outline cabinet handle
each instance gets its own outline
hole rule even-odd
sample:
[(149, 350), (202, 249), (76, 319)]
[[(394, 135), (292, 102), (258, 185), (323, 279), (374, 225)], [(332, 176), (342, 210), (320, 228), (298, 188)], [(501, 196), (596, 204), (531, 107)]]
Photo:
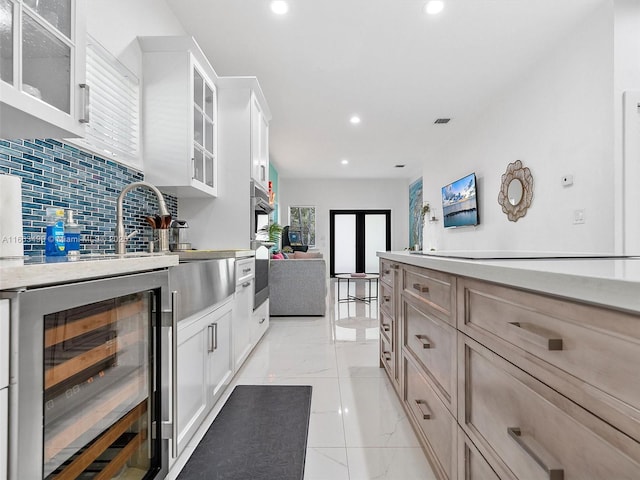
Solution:
[(424, 293), (428, 293), (429, 291), (429, 287), (427, 286), (422, 285), (418, 283), (414, 283), (413, 286), (413, 288), (419, 292)]
[(178, 453), (178, 385), (177, 381), (178, 367), (177, 363), (178, 349), (178, 337), (177, 332), (179, 295), (178, 291), (171, 291), (171, 298), (172, 320), (171, 331), (172, 347), (171, 345), (172, 359), (171, 371), (172, 379), (172, 456), (177, 459)]
[(208, 328), (208, 350), (207, 348), (208, 353), (212, 353), (215, 349), (214, 340), (214, 324), (209, 324), (207, 328)]
[(266, 317), (263, 317), (259, 322), (259, 324), (263, 324), (266, 320)]
[(390, 270), (385, 270), (384, 273), (385, 275), (389, 275), (391, 272)]
[(418, 409), (422, 415), (422, 420), (427, 420), (432, 418), (432, 414), (430, 410), (426, 401), (417, 399), (416, 398), (415, 403)]
[(266, 169), (264, 165), (262, 165), (260, 166), (261, 172), (261, 181), (266, 181)]
[(414, 335), (422, 345), (423, 349), (428, 349), (432, 348), (432, 346), (431, 342), (427, 336), (422, 334), (421, 334)]
[(400, 267), (399, 266), (398, 264), (394, 264), (390, 265), (391, 268), (395, 270), (396, 270)]
[(251, 285), (251, 282), (246, 282), (242, 284), (242, 287), (245, 288)]
[(382, 326), (383, 331), (388, 332), (392, 329), (391, 328), (390, 325), (386, 324), (383, 323)]
[(385, 302), (389, 302), (391, 298), (390, 296), (383, 296), (383, 298)]
[(550, 351), (559, 351), (563, 350), (563, 342), (562, 338), (555, 337), (551, 335), (545, 335), (538, 326), (536, 330), (536, 326), (526, 323), (514, 322), (510, 322), (507, 324), (517, 329), (517, 332), (520, 337), (532, 343)]
[(545, 449), (532, 438), (525, 440), (519, 427), (508, 427), (507, 430), (508, 434), (532, 459), (542, 467), (549, 476), (549, 480), (564, 480), (564, 470), (557, 465), (556, 466), (557, 461), (553, 457), (547, 453)]
[(79, 119), (79, 123), (89, 123), (90, 119), (90, 85), (83, 83), (79, 84), (79, 86), (82, 91), (80, 109), (81, 107), (81, 116)]
[(390, 361), (391, 359), (391, 353), (389, 352), (383, 352), (383, 356), (386, 361)]
[(213, 324), (214, 328), (214, 352), (218, 347), (218, 324), (217, 322)]
[(249, 272), (251, 272), (251, 268), (245, 268), (241, 271), (245, 274)]

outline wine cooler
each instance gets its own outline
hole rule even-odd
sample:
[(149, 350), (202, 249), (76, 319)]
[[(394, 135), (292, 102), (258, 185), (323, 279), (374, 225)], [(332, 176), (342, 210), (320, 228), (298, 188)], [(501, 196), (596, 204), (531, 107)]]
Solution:
[(9, 477), (13, 480), (121, 479), (138, 480), (162, 478), (167, 471), (167, 441), (162, 439), (162, 424), (166, 417), (161, 406), (168, 403), (163, 397), (169, 390), (163, 383), (163, 342), (162, 312), (168, 289), (166, 270), (28, 290), (14, 293), (11, 304), (13, 345), (10, 388), (10, 438), (18, 440), (9, 445)]

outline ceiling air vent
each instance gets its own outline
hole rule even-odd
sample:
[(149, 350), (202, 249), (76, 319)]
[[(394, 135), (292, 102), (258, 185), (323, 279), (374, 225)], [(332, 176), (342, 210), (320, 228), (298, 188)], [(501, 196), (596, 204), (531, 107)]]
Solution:
[(445, 124), (449, 123), (451, 119), (449, 118), (437, 118), (434, 123), (437, 124)]
[(393, 167), (398, 168), (404, 168), (405, 166), (405, 164), (397, 164)]

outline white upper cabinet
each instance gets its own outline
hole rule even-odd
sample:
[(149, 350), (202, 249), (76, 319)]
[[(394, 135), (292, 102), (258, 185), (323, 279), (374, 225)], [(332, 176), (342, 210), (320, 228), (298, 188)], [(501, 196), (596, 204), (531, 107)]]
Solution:
[(218, 77), (195, 41), (190, 37), (138, 37), (143, 53), (143, 143), (145, 179), (166, 191), (181, 197), (196, 197), (217, 196), (218, 183), (217, 134), (218, 111), (216, 82)]
[(251, 151), (252, 179), (266, 190), (268, 190), (269, 152), (268, 147), (269, 123), (266, 115), (255, 93), (251, 92)]
[(84, 125), (88, 121), (89, 91), (85, 84), (85, 50), (86, 38), (83, 0), (0, 0), (0, 119), (0, 138), (83, 137)]

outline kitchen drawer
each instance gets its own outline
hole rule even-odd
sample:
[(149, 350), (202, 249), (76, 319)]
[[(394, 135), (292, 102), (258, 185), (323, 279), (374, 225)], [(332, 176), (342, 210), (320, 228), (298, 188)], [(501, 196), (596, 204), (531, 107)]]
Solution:
[(430, 309), (426, 308), (420, 302), (403, 295), (402, 303), (402, 347), (405, 354), (412, 355), (416, 362), (432, 382), (439, 395), (450, 411), (455, 413), (456, 409), (455, 395), (456, 381), (456, 362), (457, 358), (456, 347), (456, 330), (448, 324), (433, 315)]
[(392, 381), (396, 382), (396, 353), (393, 348), (391, 343), (386, 340), (384, 336), (380, 336), (380, 357), (382, 364), (387, 371), (389, 377)]
[(501, 480), (473, 443), (460, 427), (458, 427), (458, 480)]
[(236, 270), (235, 274), (236, 278), (236, 285), (240, 285), (243, 283), (245, 283), (255, 276), (255, 262), (254, 258), (247, 258), (240, 260), (236, 261)]
[(8, 388), (0, 389), (0, 478), (4, 479), (8, 478), (7, 464), (8, 460)]
[(437, 395), (419, 369), (410, 358), (403, 356), (404, 388), (403, 401), (411, 419), (418, 431), (424, 445), (431, 464), (438, 478), (443, 479), (455, 479), (457, 463), (456, 457), (457, 449), (456, 443), (457, 429), (456, 421), (444, 404), (440, 401)]
[(637, 480), (640, 470), (640, 444), (540, 382), (525, 372), (462, 334), (459, 338), (459, 351), (462, 357), (458, 363), (460, 371), (459, 404), (459, 419), (465, 431), (475, 443), (495, 453), (496, 470), (501, 477), (501, 469), (507, 479), (510, 471), (519, 480), (605, 480)]
[(395, 319), (395, 309), (394, 307), (395, 301), (393, 293), (393, 289), (387, 285), (383, 283), (379, 283), (379, 304), (380, 310), (384, 312), (391, 317)]
[(380, 334), (385, 337), (385, 340), (389, 343), (393, 345), (395, 338), (395, 321), (388, 314), (381, 310), (380, 311)]
[(9, 299), (0, 299), (0, 388), (7, 387), (9, 382), (9, 332), (10, 320)]
[(388, 285), (393, 288), (395, 284), (396, 275), (400, 268), (400, 266), (398, 263), (389, 261), (390, 260), (380, 259), (380, 281)]
[(455, 277), (441, 272), (410, 266), (406, 266), (403, 270), (403, 280), (402, 284), (403, 292), (412, 296), (422, 301), (427, 305), (432, 308), (439, 317), (455, 326)]
[[(462, 288), (458, 306), (460, 330), (528, 370), (533, 370), (536, 377), (593, 411), (640, 441), (640, 383), (638, 379), (638, 362), (640, 358), (640, 316), (615, 311), (476, 281), (465, 279), (460, 281)], [(523, 356), (530, 365), (518, 363)]]

